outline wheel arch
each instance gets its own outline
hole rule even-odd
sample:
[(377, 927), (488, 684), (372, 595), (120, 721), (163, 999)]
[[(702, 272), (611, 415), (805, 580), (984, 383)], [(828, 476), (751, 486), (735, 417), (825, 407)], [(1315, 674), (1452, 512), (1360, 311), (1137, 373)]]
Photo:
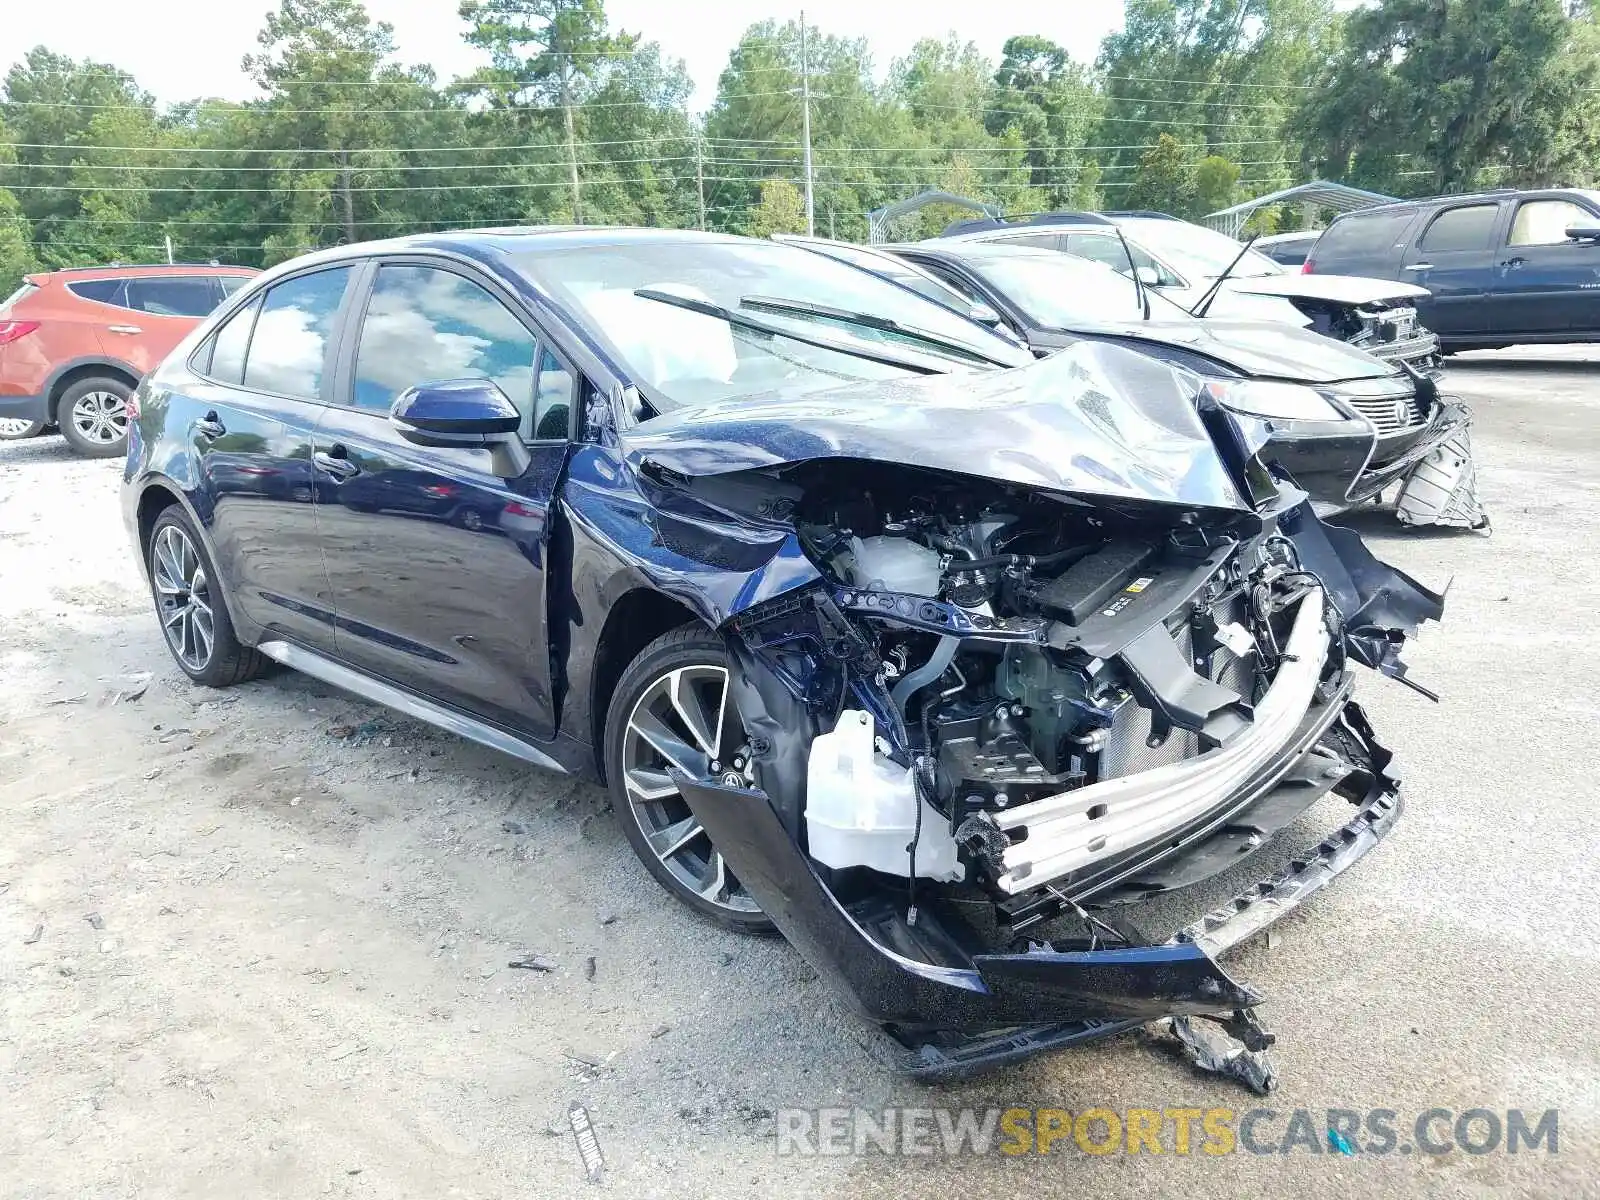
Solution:
[(59, 424), (58, 404), (66, 391), (75, 383), (87, 378), (100, 377), (114, 378), (132, 388), (137, 388), (143, 374), (124, 361), (106, 357), (92, 356), (73, 359), (58, 366), (48, 379), (44, 391), (46, 399), (47, 424)]
[(624, 672), (645, 648), (664, 633), (687, 624), (696, 624), (710, 631), (710, 627), (691, 609), (677, 600), (648, 586), (640, 586), (622, 594), (610, 607), (596, 645), (590, 691), (590, 735), (593, 748), (596, 774), (602, 785), (606, 783), (604, 734), (611, 701)]
[[(163, 511), (175, 506), (185, 515), (202, 543), (206, 556), (214, 565), (219, 559), (207, 522), (198, 513), (186, 492), (178, 483), (166, 476), (151, 476), (142, 484), (135, 507), (135, 524), (141, 568), (148, 574), (149, 545), (154, 526)], [(241, 623), (238, 606), (234, 602), (231, 583), (216, 569), (214, 583), (236, 635), (247, 644), (253, 644), (255, 625), (247, 620)]]

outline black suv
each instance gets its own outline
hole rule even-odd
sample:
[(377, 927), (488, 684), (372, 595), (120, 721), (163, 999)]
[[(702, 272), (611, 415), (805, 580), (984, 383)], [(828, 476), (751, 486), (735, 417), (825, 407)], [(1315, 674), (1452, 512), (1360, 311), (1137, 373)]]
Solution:
[(1305, 272), (1363, 275), (1410, 281), (1429, 289), (1432, 297), (1416, 302), (1421, 321), (1437, 333), (1445, 350), (1486, 349), (1521, 343), (1585, 342), (1600, 336), (1600, 190), (1550, 189), (1532, 191), (1507, 190), (1400, 202), (1356, 211), (1338, 217), (1317, 243), (1305, 265)]

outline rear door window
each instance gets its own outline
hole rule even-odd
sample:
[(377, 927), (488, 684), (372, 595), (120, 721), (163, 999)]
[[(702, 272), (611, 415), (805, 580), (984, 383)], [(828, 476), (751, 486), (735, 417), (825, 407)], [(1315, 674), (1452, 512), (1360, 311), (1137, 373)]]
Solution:
[(1499, 209), (1497, 204), (1489, 203), (1463, 206), (1446, 210), (1437, 215), (1428, 226), (1419, 244), (1420, 251), (1431, 253), (1488, 250)]
[(174, 276), (170, 277), (134, 277), (127, 281), (127, 306), (156, 316), (197, 317), (207, 314), (216, 306), (217, 300), (210, 278), (205, 276)]
[(245, 386), (300, 399), (317, 400), (321, 395), (328, 351), (338, 313), (351, 272), (350, 267), (339, 267), (289, 279), (266, 291), (249, 345), (243, 380)]
[(66, 284), (67, 290), (78, 297), (97, 302), (127, 307), (126, 294), (126, 281), (122, 279), (105, 279), (76, 281)]

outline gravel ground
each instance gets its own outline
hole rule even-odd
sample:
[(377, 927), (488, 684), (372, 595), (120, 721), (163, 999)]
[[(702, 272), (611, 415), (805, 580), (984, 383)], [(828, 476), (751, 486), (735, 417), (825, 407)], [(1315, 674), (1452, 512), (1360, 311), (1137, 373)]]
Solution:
[[(867, 1196), (1341, 1193), (1348, 1196), (1600, 1194), (1600, 1038), (1594, 1017), (1600, 929), (1593, 761), (1600, 704), (1600, 354), (1584, 350), (1466, 355), (1451, 362), (1450, 385), (1476, 403), (1482, 491), (1495, 520), (1494, 537), (1400, 532), (1378, 512), (1356, 521), (1390, 559), (1435, 584), (1453, 576), (1447, 620), (1410, 652), (1414, 677), (1443, 694), (1439, 706), (1371, 676), (1361, 691), (1380, 733), (1407, 765), (1408, 811), (1390, 839), (1340, 882), (1230, 961), (1269, 997), (1261, 1014), (1279, 1036), (1276, 1139), (1290, 1110), (1340, 1108), (1561, 1109), (1558, 1154), (1086, 1156), (1069, 1146), (1046, 1158), (777, 1158), (773, 1114), (778, 1108), (841, 1105), (1253, 1108), (1259, 1102), (1229, 1082), (1193, 1072), (1149, 1034), (1132, 1034), (957, 1087), (929, 1090), (895, 1076), (885, 1047), (783, 943), (724, 935), (670, 903), (633, 860), (598, 789), (549, 776), (285, 673), (222, 693), (192, 688), (167, 658), (116, 511), (119, 464), (74, 460), (57, 437), (0, 446), (0, 1083), (0, 1194), (31, 1197), (264, 1196)], [(603, 1185), (585, 1185), (565, 1114), (574, 1099), (588, 1106), (609, 1165)], [(1319, 808), (1292, 836), (1309, 843), (1341, 816)], [(507, 968), (532, 951), (554, 960), (548, 974)], [(154, 673), (140, 699), (116, 699), (142, 672)]]

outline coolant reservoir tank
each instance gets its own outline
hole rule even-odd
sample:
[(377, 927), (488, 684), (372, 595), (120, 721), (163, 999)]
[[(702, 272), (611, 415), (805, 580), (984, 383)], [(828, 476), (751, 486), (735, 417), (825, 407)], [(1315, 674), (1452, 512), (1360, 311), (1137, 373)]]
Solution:
[(868, 712), (845, 709), (833, 731), (815, 738), (809, 754), (806, 818), (810, 854), (817, 861), (834, 868), (863, 866), (906, 878), (910, 867), (908, 848), (916, 828), (917, 805), (923, 808), (916, 866), (917, 877), (956, 882), (965, 877), (947, 819), (919, 798), (910, 768), (901, 767), (877, 751), (874, 719)]
[(854, 561), (852, 582), (858, 587), (892, 591), (930, 597), (937, 596), (941, 576), (940, 553), (907, 538), (884, 536), (865, 538), (851, 538), (851, 550)]

